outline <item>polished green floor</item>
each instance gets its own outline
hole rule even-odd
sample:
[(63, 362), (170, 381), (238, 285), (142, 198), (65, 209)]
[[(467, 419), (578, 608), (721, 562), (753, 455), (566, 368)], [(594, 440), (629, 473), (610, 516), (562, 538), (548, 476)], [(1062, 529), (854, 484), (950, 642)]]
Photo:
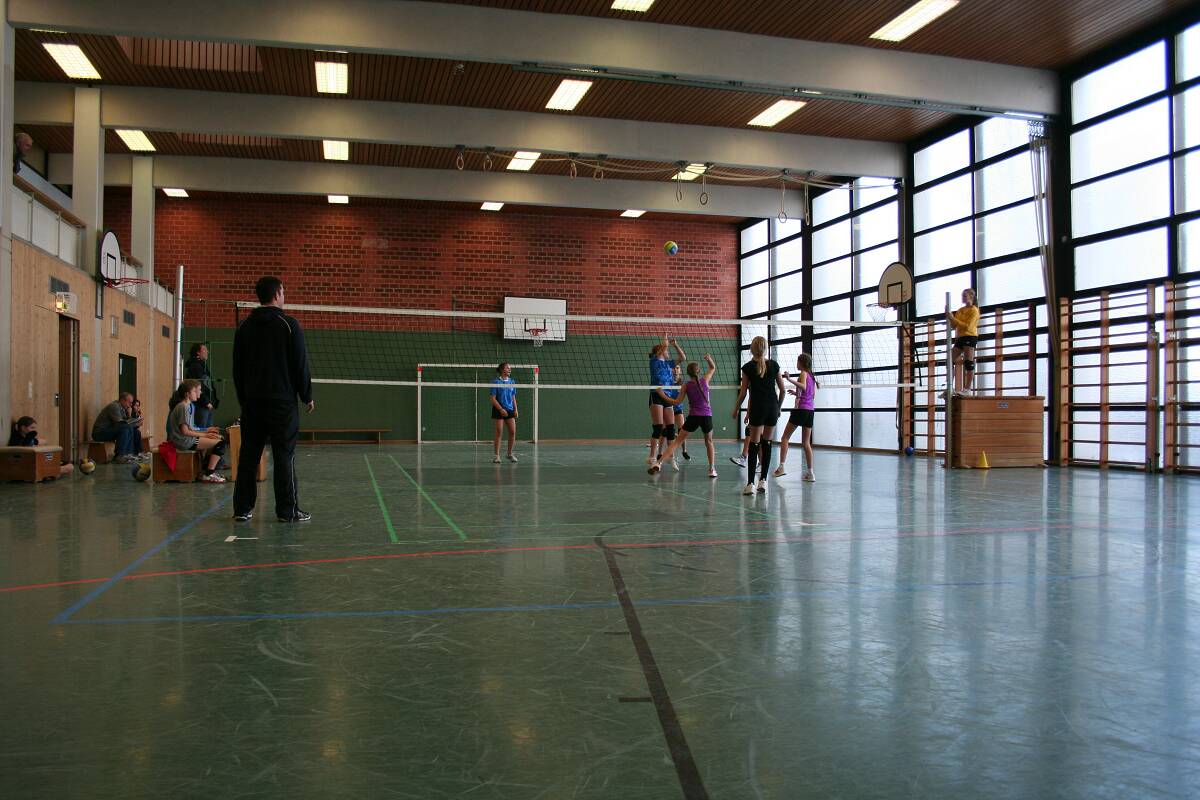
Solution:
[(0, 798), (142, 798), (1155, 798), (1200, 796), (1200, 607), (1197, 602), (1200, 484), (1193, 478), (1079, 470), (944, 471), (929, 460), (819, 452), (816, 484), (801, 483), (799, 454), (767, 494), (744, 499), (725, 445), (714, 482), (696, 457), (678, 473), (644, 474), (644, 447), (522, 446), (520, 464), (491, 464), (490, 447), (302, 447), (297, 458), (303, 504), (315, 519), (302, 527), (276, 523), (268, 494), (251, 524), (231, 523), (228, 486), (139, 484), (117, 466), (47, 485), (0, 484)]

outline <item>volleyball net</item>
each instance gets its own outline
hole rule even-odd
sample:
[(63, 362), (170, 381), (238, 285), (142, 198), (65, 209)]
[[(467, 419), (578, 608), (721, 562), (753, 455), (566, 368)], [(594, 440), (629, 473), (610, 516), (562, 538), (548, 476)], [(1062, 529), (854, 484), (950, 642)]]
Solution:
[[(697, 362), (703, 372), (706, 352), (717, 365), (712, 383), (714, 416), (727, 417), (733, 409), (742, 365), (753, 337), (764, 336), (782, 370), (794, 372), (799, 353), (809, 353), (823, 390), (892, 392), (903, 387), (898, 369), (905, 328), (895, 321), (850, 322), (791, 319), (729, 319), (622, 317), (571, 315), (530, 317), (486, 311), (451, 311), (291, 304), (285, 309), (304, 326), (313, 382), (342, 407), (378, 426), (390, 421), (391, 438), (414, 438), (418, 441), (478, 441), (491, 437), (490, 393), (499, 363), (509, 362), (517, 389), (519, 438), (627, 438), (643, 433), (649, 392), (659, 388), (651, 383), (648, 365), (651, 349), (665, 337), (673, 340), (666, 357), (680, 362), (684, 382), (687, 362)], [(238, 315), (243, 318), (254, 304), (238, 304)]]

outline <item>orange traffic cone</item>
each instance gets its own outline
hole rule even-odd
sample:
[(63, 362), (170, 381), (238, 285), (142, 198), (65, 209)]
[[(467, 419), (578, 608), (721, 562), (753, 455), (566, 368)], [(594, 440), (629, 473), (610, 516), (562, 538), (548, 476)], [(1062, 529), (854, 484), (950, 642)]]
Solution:
[(976, 463), (975, 468), (980, 469), (991, 469), (987, 459), (985, 451), (981, 451), (978, 458)]

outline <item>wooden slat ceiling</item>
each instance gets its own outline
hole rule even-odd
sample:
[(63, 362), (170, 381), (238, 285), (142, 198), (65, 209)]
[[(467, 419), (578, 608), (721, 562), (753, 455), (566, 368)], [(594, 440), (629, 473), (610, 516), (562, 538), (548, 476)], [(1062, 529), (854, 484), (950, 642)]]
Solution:
[(1169, 15), (1196, 6), (1193, 0), (964, 0), (954, 9), (900, 44), (871, 40), (869, 35), (912, 5), (915, 0), (675, 0), (657, 0), (646, 13), (613, 12), (611, 0), (433, 0), (439, 2), (537, 12), (611, 18), (732, 31), (771, 36), (874, 47), (1057, 70)]
[[(130, 41), (125, 37), (59, 35), (21, 30), (16, 32), (16, 76), (17, 80), (63, 82), (65, 76), (40, 44), (45, 41), (70, 41), (80, 45), (108, 84), (315, 97), (314, 51), (258, 47), (251, 56), (239, 45), (210, 45), (195, 49), (190, 42)], [(516, 71), (509, 65), (348, 53), (350, 84), (348, 97), (355, 99), (542, 112), (562, 76)], [(598, 80), (572, 115), (654, 122), (747, 128), (746, 123), (778, 98), (754, 93), (670, 86), (619, 80)], [(952, 116), (942, 112), (861, 105), (827, 100), (815, 100), (771, 130), (776, 132), (901, 142), (910, 140), (948, 121)], [(155, 64), (135, 63), (130, 52), (157, 52)], [(261, 70), (231, 69), (227, 66), (254, 58), (261, 66)], [(204, 57), (208, 67), (193, 66)]]
[[(193, 142), (193, 135), (149, 131), (148, 136), (160, 155), (200, 156), (314, 162), (324, 162), (320, 141), (294, 139), (254, 140), (249, 143), (212, 141), (205, 138)], [(367, 165), (421, 169), (455, 169), (457, 152), (452, 148), (441, 148), (361, 143), (351, 143), (349, 163)], [(604, 165), (604, 177), (608, 179), (666, 181), (678, 170), (672, 163), (619, 160), (609, 160)], [(68, 153), (73, 151), (73, 129), (65, 126), (22, 126), (22, 130), (32, 136), (37, 146), (50, 153)], [(708, 184), (774, 188), (780, 186), (775, 171), (737, 168), (737, 180), (723, 179), (718, 173), (706, 178)], [(534, 174), (566, 176), (570, 174), (570, 162), (544, 156), (530, 170)], [(464, 170), (485, 171), (487, 155), (476, 150), (464, 153)], [(106, 132), (106, 153), (127, 155), (131, 152), (113, 130)], [(493, 157), (491, 171), (504, 172), (510, 153), (497, 151)], [(577, 180), (594, 180), (594, 168), (589, 165), (577, 165)], [(684, 191), (690, 185), (700, 192), (700, 181), (683, 184)], [(832, 180), (829, 175), (812, 176), (819, 180)], [(276, 142), (265, 146), (259, 142)]]

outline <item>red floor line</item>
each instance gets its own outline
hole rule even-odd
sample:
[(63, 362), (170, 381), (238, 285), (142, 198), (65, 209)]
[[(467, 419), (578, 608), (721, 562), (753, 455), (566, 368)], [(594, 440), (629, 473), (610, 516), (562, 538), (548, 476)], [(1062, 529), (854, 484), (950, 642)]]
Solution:
[[(338, 563), (463, 555), (503, 554), (529, 552), (559, 552), (573, 550), (594, 550), (595, 544), (581, 544), (494, 548), (483, 548), (353, 556), (202, 568), (138, 573), (127, 575), (121, 580), (128, 581), (152, 578)], [(784, 537), (765, 537), (757, 539), (737, 539), (632, 543), (614, 543), (607, 545), (610, 549), (660, 549), (676, 547), (690, 547), (769, 544), (855, 540), (853, 533), (831, 533)], [(999, 529), (991, 528), (962, 529), (932, 534), (920, 531), (891, 533), (882, 536), (856, 537), (859, 542), (925, 536), (939, 537), (976, 534), (1029, 533), (1080, 526), (1057, 525)], [(105, 582), (108, 577), (24, 585), (0, 588), (0, 593), (4, 593)]]

